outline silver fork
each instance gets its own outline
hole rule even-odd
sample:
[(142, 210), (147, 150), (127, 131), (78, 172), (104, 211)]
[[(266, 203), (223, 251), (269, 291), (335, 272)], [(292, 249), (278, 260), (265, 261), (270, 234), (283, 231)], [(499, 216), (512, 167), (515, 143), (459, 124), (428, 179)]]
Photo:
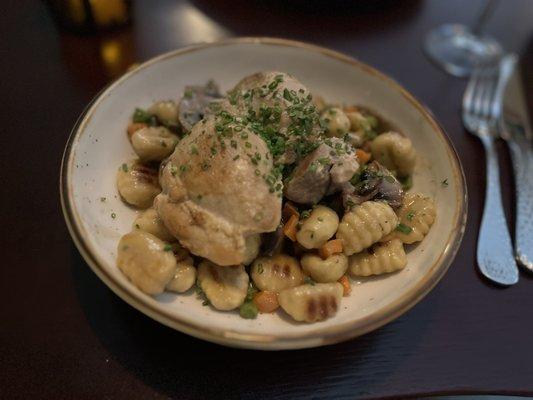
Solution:
[(499, 168), (495, 144), (495, 140), (498, 135), (498, 109), (495, 105), (499, 74), (498, 67), (479, 67), (472, 75), (466, 89), (463, 99), (463, 122), (468, 131), (478, 137), (484, 146), (486, 158), (486, 196), (478, 242), (477, 253), (477, 263), (482, 274), (489, 279), (501, 285), (512, 285), (518, 282), (518, 269), (513, 254), (513, 247), (502, 205)]

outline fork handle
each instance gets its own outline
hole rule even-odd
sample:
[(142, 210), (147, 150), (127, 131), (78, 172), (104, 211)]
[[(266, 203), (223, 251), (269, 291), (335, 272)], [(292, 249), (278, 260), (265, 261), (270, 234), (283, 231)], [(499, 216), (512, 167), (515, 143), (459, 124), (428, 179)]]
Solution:
[(488, 135), (483, 135), (480, 138), (484, 146), (486, 155), (486, 195), (484, 208), (478, 242), (477, 253), (477, 260), (481, 273), (491, 280), (502, 285), (511, 285), (518, 282), (518, 269), (513, 254), (513, 249), (511, 239), (504, 212), (501, 195), (500, 176), (497, 156), (494, 139)]
[(510, 150), (514, 172), (517, 204), (516, 209), (515, 248), (515, 255), (518, 262), (524, 267), (533, 272), (533, 149), (530, 141), (523, 136), (517, 135), (512, 139), (507, 141)]

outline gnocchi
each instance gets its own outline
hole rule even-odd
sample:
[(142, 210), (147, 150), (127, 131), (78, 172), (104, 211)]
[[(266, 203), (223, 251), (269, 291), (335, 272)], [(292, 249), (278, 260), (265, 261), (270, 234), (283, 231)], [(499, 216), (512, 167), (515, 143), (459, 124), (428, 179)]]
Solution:
[(186, 258), (177, 261), (176, 269), (172, 278), (166, 286), (166, 290), (173, 291), (179, 293), (185, 292), (191, 288), (194, 284), (196, 280), (196, 270), (192, 257), (188, 256)]
[(392, 171), (396, 171), (399, 176), (407, 176), (413, 172), (416, 161), (416, 153), (410, 139), (396, 132), (389, 132), (378, 135), (371, 143), (371, 152), (374, 159), (387, 168)]
[(165, 226), (154, 208), (149, 208), (142, 212), (135, 220), (133, 224), (133, 229), (141, 230), (150, 233), (155, 236), (164, 241), (172, 242), (176, 240), (170, 233)]
[(363, 134), (370, 132), (377, 127), (377, 121), (375, 117), (369, 115), (365, 115), (361, 112), (355, 108), (350, 108), (345, 110), (345, 113), (348, 118), (350, 122), (350, 130), (358, 133)]
[(324, 123), (326, 130), (326, 134), (331, 137), (341, 137), (349, 131), (350, 127), (350, 121), (346, 115), (341, 108), (333, 107), (326, 110), (322, 113), (321, 118)]
[(178, 141), (178, 137), (170, 132), (166, 127), (145, 127), (135, 131), (131, 136), (131, 140), (132, 146), (135, 152), (143, 162), (160, 161), (168, 157), (173, 151)]
[(429, 231), (436, 218), (436, 208), (432, 199), (419, 193), (413, 194), (405, 194), (402, 205), (398, 211), (399, 223), (399, 227), (385, 238), (397, 238), (406, 244), (411, 244), (417, 242), (422, 241)]
[(279, 304), (284, 311), (297, 321), (304, 321), (309, 323), (324, 320), (335, 315), (339, 308), (341, 299), (343, 294), (343, 286), (339, 283), (318, 283), (313, 285), (307, 284), (284, 290), (278, 296)]
[(343, 241), (343, 248), (344, 254), (348, 256), (361, 251), (378, 241), (398, 226), (398, 218), (393, 209), (387, 204), (383, 202), (371, 201), (367, 201), (355, 207), (344, 215), (335, 236)]
[(141, 231), (134, 231), (123, 236), (119, 242), (118, 249), (117, 264), (119, 268), (133, 284), (145, 293), (153, 295), (162, 293), (168, 283), (172, 279), (176, 269), (177, 263), (170, 246), (150, 233)]
[(217, 309), (223, 311), (227, 311), (232, 310), (242, 305), (246, 297), (249, 283), (248, 275), (242, 265), (221, 267), (207, 260), (203, 260), (198, 267), (198, 283), (212, 306)]
[(155, 170), (136, 161), (131, 161), (127, 163), (123, 163), (118, 172), (117, 177), (117, 185), (118, 191), (121, 196), (127, 203), (140, 208), (147, 208), (151, 206), (155, 197), (161, 192), (158, 180), (158, 172)]
[(407, 257), (402, 242), (397, 238), (385, 243), (378, 243), (363, 252), (349, 256), (349, 272), (354, 276), (364, 276), (377, 275), (394, 272), (404, 268), (407, 263)]
[(311, 278), (317, 282), (323, 283), (336, 282), (344, 275), (348, 267), (348, 258), (342, 253), (332, 255), (325, 259), (315, 254), (309, 253), (303, 256), (301, 260), (302, 267), (304, 271), (311, 276)]
[(156, 116), (163, 124), (170, 125), (174, 125), (178, 123), (178, 105), (173, 101), (160, 101), (153, 104), (148, 110), (149, 113)]
[(251, 277), (256, 286), (261, 290), (273, 292), (279, 292), (284, 289), (300, 285), (303, 281), (303, 275), (298, 260), (285, 254), (280, 254), (270, 257), (261, 257), (256, 259), (252, 265), (251, 270)]
[(296, 235), (297, 240), (304, 248), (309, 249), (319, 248), (333, 236), (337, 230), (339, 223), (339, 218), (336, 212), (329, 208), (324, 206), (317, 206), (311, 211), (310, 215), (301, 222), (301, 226)]

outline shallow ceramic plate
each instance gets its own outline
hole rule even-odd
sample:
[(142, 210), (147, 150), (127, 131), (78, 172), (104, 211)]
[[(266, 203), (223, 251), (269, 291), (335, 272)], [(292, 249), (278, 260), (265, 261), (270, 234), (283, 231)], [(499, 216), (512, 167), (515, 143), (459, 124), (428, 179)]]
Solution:
[[(404, 89), (383, 74), (347, 56), (322, 48), (287, 40), (245, 38), (194, 46), (168, 53), (150, 60), (117, 80), (98, 96), (79, 120), (66, 146), (61, 173), (61, 196), (64, 214), (72, 236), (82, 255), (97, 275), (120, 297), (147, 315), (173, 328), (200, 338), (226, 345), (262, 349), (283, 349), (319, 346), (344, 340), (366, 333), (396, 318), (417, 303), (434, 286), (447, 270), (460, 244), (466, 220), (466, 188), (459, 160), (448, 138), (430, 114)], [(255, 320), (241, 319), (236, 312), (218, 312), (202, 305), (193, 293), (178, 295), (167, 293), (153, 298), (142, 293), (125, 278), (115, 265), (116, 249), (119, 238), (130, 230), (136, 212), (122, 203), (116, 191), (115, 178), (119, 164), (135, 156), (124, 132), (134, 107), (146, 107), (156, 100), (177, 98), (186, 84), (200, 84), (213, 77), (226, 91), (245, 76), (261, 70), (278, 70), (293, 74), (310, 89), (331, 101), (363, 105), (378, 112), (413, 140), (420, 157), (414, 179), (414, 190), (435, 197), (439, 215), (429, 234), (420, 245), (409, 249), (408, 266), (401, 272), (386, 276), (355, 281), (351, 297), (343, 298), (340, 310), (334, 318), (316, 324), (299, 324), (292, 322), (284, 314), (261, 315)]]

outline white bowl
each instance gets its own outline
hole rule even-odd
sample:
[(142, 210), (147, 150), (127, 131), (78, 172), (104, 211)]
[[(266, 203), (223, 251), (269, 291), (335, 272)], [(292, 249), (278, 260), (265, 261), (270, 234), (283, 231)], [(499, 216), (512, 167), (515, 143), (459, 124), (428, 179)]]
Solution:
[[(210, 341), (231, 346), (262, 349), (289, 349), (319, 346), (346, 340), (373, 330), (395, 319), (423, 298), (446, 272), (458, 249), (466, 222), (466, 186), (459, 160), (448, 137), (426, 109), (411, 95), (394, 81), (368, 66), (340, 53), (303, 43), (271, 38), (240, 38), (214, 43), (197, 45), (164, 54), (148, 61), (111, 84), (91, 103), (76, 124), (66, 146), (61, 172), (61, 197), (64, 215), (74, 242), (93, 271), (119, 296), (134, 307), (158, 321), (185, 333)], [(328, 100), (362, 105), (376, 111), (412, 139), (420, 158), (414, 177), (414, 191), (420, 191), (435, 198), (439, 216), (425, 241), (409, 250), (407, 267), (399, 273), (355, 281), (351, 296), (343, 299), (337, 316), (315, 324), (293, 323), (281, 313), (261, 316), (254, 320), (241, 319), (236, 312), (219, 312), (203, 306), (194, 293), (179, 295), (168, 293), (153, 298), (141, 292), (129, 282), (115, 265), (116, 249), (119, 238), (130, 230), (136, 212), (120, 200), (115, 185), (116, 171), (123, 161), (135, 157), (125, 133), (125, 128), (135, 107), (147, 107), (157, 99), (176, 99), (187, 84), (199, 84), (213, 77), (226, 91), (245, 76), (261, 70), (280, 70), (295, 76), (315, 93), (320, 94)], [(440, 183), (446, 179), (447, 186)]]

